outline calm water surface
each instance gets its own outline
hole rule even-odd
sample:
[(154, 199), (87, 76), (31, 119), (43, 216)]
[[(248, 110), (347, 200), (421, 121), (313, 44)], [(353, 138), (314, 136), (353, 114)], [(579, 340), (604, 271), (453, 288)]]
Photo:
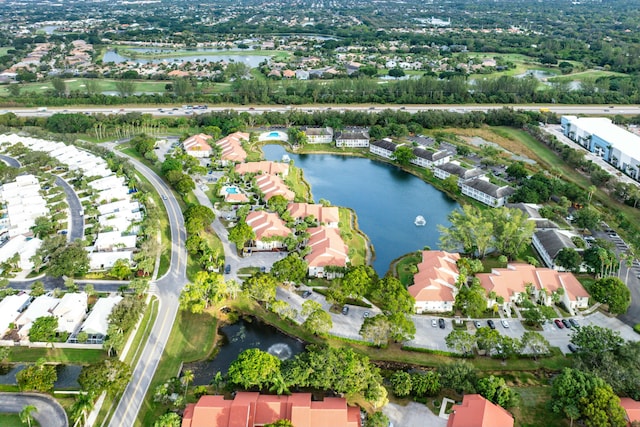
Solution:
[[(303, 168), (305, 178), (311, 186), (312, 193), (316, 202), (321, 198), (329, 200), (334, 205), (349, 207), (355, 210), (358, 217), (359, 228), (368, 236), (374, 246), (376, 257), (373, 266), (381, 277), (386, 273), (392, 260), (412, 251), (421, 250), (425, 245), (434, 249), (438, 248), (439, 233), (436, 226), (439, 224), (449, 226), (447, 217), (451, 211), (459, 207), (458, 203), (422, 180), (401, 170), (395, 166), (363, 158), (321, 154), (298, 155), (287, 153), (297, 167)], [(286, 152), (281, 145), (265, 145), (263, 149), (266, 160), (279, 161)], [(417, 215), (422, 215), (427, 221), (426, 226), (418, 227), (413, 223)]]
[(216, 372), (220, 371), (223, 375), (227, 372), (230, 365), (243, 350), (254, 348), (266, 351), (283, 360), (293, 357), (304, 350), (304, 343), (298, 340), (283, 334), (276, 329), (255, 319), (249, 320), (241, 320), (231, 325), (224, 326), (218, 330), (223, 339), (219, 343), (220, 351), (213, 360), (185, 364), (183, 370), (191, 370), (194, 374), (193, 385), (205, 385), (209, 384)]
[[(103, 63), (113, 62), (117, 64), (130, 61), (139, 64), (156, 63), (177, 63), (194, 62), (198, 61), (203, 63), (210, 62), (218, 62), (222, 61), (229, 62), (242, 62), (250, 67), (254, 68), (271, 56), (264, 55), (252, 55), (230, 54), (215, 54), (221, 50), (210, 49), (210, 50), (199, 49), (194, 51), (193, 55), (157, 58), (158, 59), (133, 58), (126, 56), (120, 54), (114, 50), (107, 50), (103, 57)], [(205, 53), (210, 51), (210, 54)], [(143, 49), (137, 49), (140, 51)]]

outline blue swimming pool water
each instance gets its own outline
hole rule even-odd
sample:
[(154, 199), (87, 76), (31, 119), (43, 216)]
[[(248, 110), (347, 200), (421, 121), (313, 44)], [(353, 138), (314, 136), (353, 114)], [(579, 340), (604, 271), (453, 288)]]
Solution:
[(278, 137), (280, 136), (279, 132), (270, 132), (268, 136), (271, 137)]
[(225, 191), (226, 191), (227, 194), (238, 194), (239, 192), (237, 187), (227, 187)]

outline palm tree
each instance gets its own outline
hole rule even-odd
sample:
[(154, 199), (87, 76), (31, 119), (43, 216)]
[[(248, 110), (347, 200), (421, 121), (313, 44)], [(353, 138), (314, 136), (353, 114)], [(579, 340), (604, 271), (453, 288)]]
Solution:
[(593, 195), (597, 189), (594, 185), (590, 185), (588, 188), (588, 204), (590, 204), (591, 200)]
[(186, 395), (188, 388), (189, 383), (194, 380), (194, 376), (193, 371), (189, 370), (185, 370), (183, 373), (182, 380), (183, 383), (185, 388), (184, 391), (185, 398), (186, 400)]
[(93, 407), (93, 395), (90, 393), (79, 393), (71, 409), (72, 416), (75, 420), (74, 426), (78, 424), (81, 420), (85, 420), (83, 426), (87, 421), (87, 413), (91, 411)]
[(19, 414), (20, 419), (22, 423), (27, 423), (29, 427), (31, 427), (31, 423), (33, 420), (32, 412), (37, 412), (37, 408), (33, 405), (26, 405)]

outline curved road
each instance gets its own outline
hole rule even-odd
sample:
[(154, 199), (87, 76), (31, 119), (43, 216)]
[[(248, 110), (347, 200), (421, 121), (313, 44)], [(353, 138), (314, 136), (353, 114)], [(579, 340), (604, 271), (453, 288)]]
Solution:
[(33, 418), (42, 426), (53, 427), (69, 427), (68, 418), (62, 406), (54, 399), (47, 395), (31, 393), (0, 393), (0, 413), (19, 413), (25, 406), (30, 405), (36, 406), (37, 410), (32, 413)]
[(134, 425), (141, 406), (163, 352), (173, 325), (178, 309), (180, 292), (187, 281), (186, 276), (186, 251), (185, 246), (186, 234), (183, 216), (178, 203), (170, 189), (156, 174), (144, 165), (134, 159), (128, 158), (138, 171), (144, 175), (161, 195), (166, 197), (165, 201), (171, 229), (171, 260), (169, 272), (164, 276), (155, 282), (155, 293), (159, 299), (158, 315), (138, 362), (133, 371), (132, 377), (124, 392), (112, 417), (109, 426), (116, 427), (125, 426), (129, 427)]

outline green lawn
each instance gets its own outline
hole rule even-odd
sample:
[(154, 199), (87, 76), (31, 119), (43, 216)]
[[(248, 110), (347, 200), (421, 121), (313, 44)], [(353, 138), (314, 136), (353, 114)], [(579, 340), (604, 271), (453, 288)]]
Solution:
[(144, 345), (147, 341), (158, 314), (158, 300), (154, 295), (145, 310), (144, 315), (133, 341), (129, 351), (124, 361), (131, 366), (135, 366)]
[(599, 70), (588, 70), (565, 75), (549, 78), (549, 81), (553, 82), (574, 81), (595, 81), (597, 78), (609, 76), (618, 77), (630, 77), (627, 74), (609, 71)]
[(0, 47), (0, 56), (8, 55), (7, 54), (8, 50), (12, 49), (12, 47)]
[(183, 311), (179, 311), (166, 347), (139, 413), (135, 426), (151, 426), (155, 421), (166, 409), (160, 405), (156, 405), (152, 400), (153, 389), (168, 379), (177, 375), (181, 363), (201, 360), (209, 357), (214, 348), (214, 342), (217, 320), (211, 313), (196, 315)]
[[(0, 413), (0, 418), (2, 421), (0, 424), (4, 427), (23, 427), (28, 424), (22, 422), (18, 413)], [(33, 427), (38, 427), (41, 425), (37, 421), (33, 420), (30, 425)]]
[(40, 348), (32, 348), (19, 346), (12, 347), (8, 362), (35, 362), (42, 357), (48, 362), (68, 364), (79, 364), (83, 365), (95, 363), (104, 359), (108, 356), (104, 350), (82, 349), (74, 349), (66, 348), (62, 349)]
[(304, 179), (303, 174), (303, 170), (294, 166), (290, 166), (288, 174), (285, 180), (285, 182), (290, 189), (295, 193), (297, 201), (306, 202), (311, 201), (312, 199), (311, 189), (308, 183)]
[(340, 219), (339, 223), (340, 233), (351, 237), (345, 239), (345, 243), (349, 249), (349, 257), (352, 265), (361, 265), (365, 264), (366, 258), (366, 245), (369, 243), (362, 232), (360, 232), (358, 227), (357, 218), (354, 211), (350, 209), (342, 207), (339, 207), (339, 213)]
[(413, 284), (413, 279), (415, 268), (422, 260), (421, 252), (415, 252), (406, 255), (400, 258), (395, 264), (395, 268), (393, 273), (400, 281), (403, 285), (408, 286)]
[(516, 420), (515, 427), (538, 427), (542, 426), (549, 427), (565, 427), (569, 425), (568, 421), (559, 415), (548, 410), (547, 405), (551, 396), (551, 388), (548, 386), (530, 386), (526, 387), (513, 387), (513, 390), (520, 395), (520, 401), (517, 407), (510, 409), (514, 415)]
[[(135, 87), (135, 91), (161, 93), (165, 92), (165, 86), (168, 81), (134, 80)], [(22, 86), (22, 93), (29, 92), (33, 92), (39, 94), (44, 92), (53, 88), (51, 82), (45, 82), (27, 83)], [(116, 82), (119, 80), (111, 79), (95, 79), (98, 83), (98, 92), (109, 91), (117, 91)], [(68, 91), (84, 91), (85, 79), (79, 78), (77, 79), (65, 79)], [(5, 85), (0, 88), (0, 96), (8, 96), (9, 93)]]

